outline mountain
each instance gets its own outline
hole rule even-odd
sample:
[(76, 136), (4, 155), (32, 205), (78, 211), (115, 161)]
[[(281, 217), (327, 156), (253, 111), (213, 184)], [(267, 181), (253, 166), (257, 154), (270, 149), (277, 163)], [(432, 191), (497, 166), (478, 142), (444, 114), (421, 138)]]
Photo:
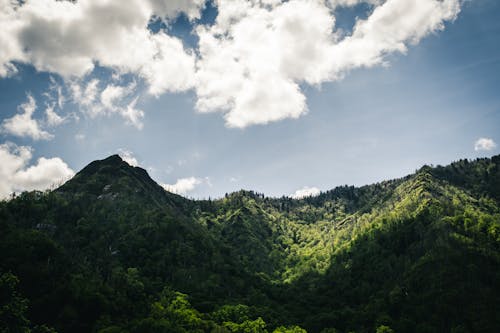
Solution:
[(115, 201), (126, 206), (130, 204), (143, 205), (165, 209), (171, 209), (178, 213), (178, 208), (183, 208), (186, 203), (183, 197), (166, 191), (151, 178), (145, 170), (139, 167), (133, 167), (121, 159), (119, 155), (113, 155), (105, 159), (92, 162), (79, 172), (69, 181), (56, 190), (59, 194), (70, 196), (94, 197), (98, 200)]
[(500, 156), (473, 160), (461, 160), (446, 166), (425, 166), (409, 176), (362, 187), (342, 186), (315, 196), (298, 200), (287, 197), (271, 198), (252, 191), (238, 191), (216, 200), (190, 200), (166, 191), (152, 180), (144, 169), (130, 166), (117, 155), (92, 162), (61, 187), (51, 192), (26, 192), (0, 206), (0, 332), (297, 332), (466, 332), (499, 332), (500, 270)]

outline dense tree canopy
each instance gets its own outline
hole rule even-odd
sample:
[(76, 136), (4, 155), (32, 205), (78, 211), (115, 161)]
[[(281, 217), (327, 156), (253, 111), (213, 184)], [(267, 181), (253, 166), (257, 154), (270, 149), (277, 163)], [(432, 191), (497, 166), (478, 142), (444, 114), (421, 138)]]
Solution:
[(164, 191), (140, 168), (130, 166), (115, 155), (105, 160), (93, 162), (60, 188), (51, 192), (27, 192), (0, 204), (0, 332), (297, 332), (499, 332), (500, 328), (498, 310), (500, 288), (500, 156), (472, 161), (462, 160), (448, 166), (424, 167), (408, 177), (357, 188), (345, 186), (305, 199), (272, 198), (250, 191), (235, 192), (217, 200), (192, 201)]

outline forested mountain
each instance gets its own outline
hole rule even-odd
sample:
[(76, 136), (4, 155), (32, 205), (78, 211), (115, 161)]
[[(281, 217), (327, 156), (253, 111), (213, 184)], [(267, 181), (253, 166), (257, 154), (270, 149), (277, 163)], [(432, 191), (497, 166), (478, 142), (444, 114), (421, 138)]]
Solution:
[(472, 161), (462, 160), (445, 167), (423, 167), (415, 173), (403, 178), (361, 187), (344, 186), (304, 199), (272, 198), (250, 191), (240, 191), (216, 200), (190, 200), (165, 191), (149, 177), (145, 170), (130, 166), (117, 155), (90, 164), (58, 189), (50, 192), (27, 192), (0, 204), (0, 332), (138, 332), (391, 332), (500, 332), (500, 156)]

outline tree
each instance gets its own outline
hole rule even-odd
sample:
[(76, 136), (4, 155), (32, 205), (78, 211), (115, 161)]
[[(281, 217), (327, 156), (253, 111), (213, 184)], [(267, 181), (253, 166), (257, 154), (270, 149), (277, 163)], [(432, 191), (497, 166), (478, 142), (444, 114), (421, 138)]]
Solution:
[(394, 331), (388, 326), (384, 325), (380, 325), (376, 330), (376, 333), (394, 333)]
[(17, 288), (19, 281), (17, 277), (11, 273), (4, 273), (0, 275), (0, 333), (30, 333), (30, 322), (25, 316), (28, 306), (28, 300), (20, 296), (17, 291)]
[[(273, 333), (307, 333), (307, 331), (298, 326), (290, 326), (288, 327), (280, 326), (273, 331)], [(330, 332), (333, 333), (337, 333), (335, 332)], [(323, 333), (325, 331), (321, 332)]]

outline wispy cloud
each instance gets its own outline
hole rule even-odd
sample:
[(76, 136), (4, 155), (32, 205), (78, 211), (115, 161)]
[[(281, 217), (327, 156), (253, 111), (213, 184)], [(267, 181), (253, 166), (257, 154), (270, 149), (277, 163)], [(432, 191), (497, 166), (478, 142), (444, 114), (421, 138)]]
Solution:
[(124, 149), (119, 149), (118, 152), (121, 158), (130, 165), (135, 167), (139, 165), (138, 161), (132, 152), (128, 150)]
[(45, 110), (46, 116), (46, 121), (47, 125), (52, 127), (61, 125), (65, 120), (67, 118), (61, 116), (57, 113), (55, 111), (55, 104), (47, 105), (47, 106)]
[(143, 122), (144, 112), (136, 106), (138, 101), (137, 86), (136, 82), (132, 81), (125, 85), (118, 85), (114, 83), (104, 84), (95, 78), (86, 82), (84, 81), (75, 80), (70, 83), (70, 90), (73, 102), (80, 107), (82, 111), (91, 117), (95, 117), (104, 115), (117, 114), (124, 118), (127, 123), (139, 129), (143, 129)]

